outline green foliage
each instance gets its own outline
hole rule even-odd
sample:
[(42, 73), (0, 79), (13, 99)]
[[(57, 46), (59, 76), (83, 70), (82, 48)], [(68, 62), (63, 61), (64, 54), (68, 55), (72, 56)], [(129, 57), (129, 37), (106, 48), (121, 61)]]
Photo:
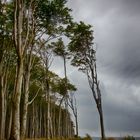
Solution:
[[(17, 34), (17, 41), (21, 40), (21, 47), (25, 48), (22, 59), (24, 64), (23, 69), (23, 80), (21, 88), (22, 94), (18, 101), (21, 100), (21, 112), (20, 117), (22, 117), (22, 108), (24, 99), (25, 91), (26, 79), (26, 75), (29, 69), (30, 76), (29, 87), (28, 91), (29, 93), (28, 101), (34, 101), (29, 105), (28, 112), (27, 127), (31, 132), (34, 128), (34, 133), (36, 128), (44, 131), (44, 135), (47, 131), (43, 128), (46, 120), (47, 108), (46, 110), (48, 101), (46, 97), (46, 83), (48, 82), (50, 90), (50, 104), (52, 111), (56, 115), (51, 114), (56, 128), (58, 124), (58, 117), (60, 108), (56, 100), (53, 100), (52, 96), (56, 93), (63, 96), (68, 93), (70, 93), (66, 91), (77, 91), (76, 87), (66, 78), (61, 78), (57, 75), (47, 69), (45, 64), (48, 51), (47, 49), (51, 46), (56, 55), (60, 56), (66, 59), (70, 58), (69, 57), (67, 48), (64, 44), (62, 38), (67, 35), (71, 40), (70, 44), (71, 48), (71, 52), (74, 52), (74, 46), (78, 47), (75, 51), (75, 55), (77, 52), (79, 56), (83, 54), (78, 53), (79, 47), (81, 51), (81, 52), (86, 51), (85, 43), (91, 44), (92, 38), (91, 33), (92, 35), (91, 26), (89, 25), (85, 25), (82, 21), (80, 24), (72, 23), (72, 18), (70, 14), (71, 10), (66, 5), (67, 0), (26, 0), (22, 2), (18, 1), (21, 5), (23, 9), (23, 17), (21, 16), (21, 22), (22, 26), (19, 30), (19, 26), (15, 27), (18, 31), (21, 30), (21, 34), (18, 34), (14, 29), (13, 33), (14, 23), (20, 23), (18, 19), (20, 9), (18, 4), (17, 11), (14, 11), (16, 8), (13, 0), (9, 0), (3, 5), (0, 0), (0, 59), (3, 63), (3, 68), (8, 73), (6, 86), (6, 95), (5, 97), (9, 99), (9, 102), (12, 102), (11, 98), (12, 93), (14, 93), (15, 87), (18, 85), (15, 85), (17, 78), (18, 73), (17, 68), (18, 65), (17, 60), (19, 55), (18, 55), (17, 51), (23, 48), (16, 48), (16, 37), (13, 36)], [(66, 124), (66, 112), (70, 116), (69, 112), (66, 109), (62, 108), (62, 120), (61, 122)], [(31, 54), (33, 61), (30, 66), (29, 59)], [(85, 140), (90, 140), (90, 136), (86, 136)], [(57, 36), (61, 36), (63, 37), (57, 40), (56, 39)], [(73, 129), (73, 124), (69, 118), (69, 124), (70, 122)], [(32, 124), (34, 120), (39, 120), (34, 124)], [(54, 42), (49, 45), (52, 38)], [(43, 127), (39, 126), (42, 121)], [(44, 56), (40, 56), (43, 51)], [(45, 136), (37, 131), (35, 131), (41, 134), (40, 136)], [(15, 21), (14, 19), (14, 18), (18, 17)], [(15, 17), (14, 16), (14, 12), (16, 13)], [(10, 115), (10, 112), (6, 113)]]
[[(34, 93), (36, 93), (36, 91), (40, 88), (41, 88), (39, 94), (39, 96), (43, 96), (41, 95), (45, 93), (42, 90), (41, 86), (44, 87), (44, 71), (45, 69), (41, 62), (41, 59), (39, 57), (35, 56), (33, 56), (34, 62), (34, 64), (31, 71), (31, 75), (30, 90), (30, 97), (31, 99), (33, 95), (34, 97)], [(61, 78), (53, 72), (52, 71), (48, 71), (48, 81), (49, 79), (50, 90), (54, 93), (59, 93), (61, 95), (65, 95), (66, 93), (66, 83), (65, 85), (66, 80), (65, 78)], [(67, 78), (67, 90), (70, 91), (75, 91), (77, 90), (75, 86), (76, 85), (71, 84), (69, 80)]]
[(36, 19), (38, 23), (39, 26), (47, 29), (47, 34), (52, 35), (50, 34), (58, 33), (62, 33), (64, 31), (63, 26), (64, 25), (69, 24), (70, 21), (71, 23), (72, 18), (70, 14), (71, 9), (70, 9), (66, 7), (66, 2), (68, 1), (64, 0), (36, 0), (38, 6), (36, 7), (35, 11), (36, 11), (35, 13)]
[(80, 24), (76, 23), (75, 23), (72, 29), (73, 35), (70, 37), (71, 41), (69, 44), (69, 50), (71, 53), (73, 57), (72, 58), (71, 64), (74, 66), (78, 67), (78, 69), (83, 71), (84, 73), (85, 69), (86, 69), (86, 70), (90, 68), (90, 64), (91, 66), (93, 62), (95, 59), (95, 55), (94, 57), (95, 51), (92, 46), (93, 44), (93, 38), (94, 40), (93, 34), (93, 30), (90, 28), (92, 27), (91, 25), (87, 25), (82, 22), (78, 23)]
[(6, 37), (8, 37), (10, 35), (11, 36), (12, 35), (13, 25), (13, 18), (14, 12), (13, 3), (12, 2), (8, 2), (5, 4), (0, 3), (0, 35), (2, 35)]
[(51, 45), (53, 49), (53, 51), (56, 55), (65, 57), (67, 54), (65, 50), (65, 46), (63, 40), (62, 42), (62, 38), (59, 38), (57, 42), (53, 42)]
[[(51, 85), (53, 85), (52, 88), (53, 92), (57, 92), (58, 93), (61, 95), (65, 95), (67, 92), (66, 93), (66, 89), (65, 85), (66, 87), (65, 81), (66, 83), (66, 79), (64, 78), (62, 78), (64, 79), (58, 78), (56, 82)], [(67, 80), (67, 90), (70, 91), (76, 91), (77, 90), (75, 86), (68, 81), (70, 80)]]
[(69, 47), (70, 51), (78, 52), (79, 51), (83, 51), (83, 53), (86, 49), (86, 47), (91, 45), (93, 44), (92, 40), (93, 42), (93, 31), (91, 29), (92, 26), (90, 25), (86, 25), (85, 23), (81, 22), (79, 24), (77, 23), (73, 24), (71, 31), (73, 34), (70, 38), (71, 40)]

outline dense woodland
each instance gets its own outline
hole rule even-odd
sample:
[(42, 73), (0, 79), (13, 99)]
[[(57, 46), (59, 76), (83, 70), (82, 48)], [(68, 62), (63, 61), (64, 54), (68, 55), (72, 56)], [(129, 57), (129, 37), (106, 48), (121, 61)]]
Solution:
[[(99, 83), (97, 78), (95, 50), (94, 48), (92, 27), (83, 22), (75, 23), (71, 15), (71, 10), (66, 6), (67, 0), (12, 0), (8, 1), (4, 0), (0, 0), (0, 140), (18, 140), (26, 138), (43, 138), (66, 137), (64, 138), (78, 136), (78, 129), (77, 110), (75, 94), (76, 88), (69, 80), (67, 76), (67, 61), (71, 62), (71, 64), (87, 75), (92, 92), (96, 103), (100, 118), (102, 137), (105, 137), (104, 132), (101, 98), (101, 94), (99, 88)], [(50, 71), (51, 64), (53, 63), (53, 58), (61, 57), (63, 63), (62, 70), (65, 76), (60, 77), (54, 72)], [(72, 115), (74, 116), (74, 120), (72, 120)]]

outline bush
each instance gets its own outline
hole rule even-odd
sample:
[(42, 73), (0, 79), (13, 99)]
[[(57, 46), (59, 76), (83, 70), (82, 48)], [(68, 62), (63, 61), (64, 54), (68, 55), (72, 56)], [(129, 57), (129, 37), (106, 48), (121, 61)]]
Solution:
[(122, 139), (124, 140), (134, 140), (136, 139), (132, 136), (127, 136)]
[(92, 138), (89, 134), (85, 134), (87, 135), (83, 138), (81, 139), (84, 140), (92, 140)]
[(117, 140), (115, 138), (111, 137), (107, 138), (105, 139), (107, 140)]

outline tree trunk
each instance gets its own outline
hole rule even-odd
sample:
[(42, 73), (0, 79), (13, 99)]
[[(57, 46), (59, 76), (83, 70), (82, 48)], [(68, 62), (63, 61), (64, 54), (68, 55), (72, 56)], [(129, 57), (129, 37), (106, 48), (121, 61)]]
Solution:
[(5, 120), (4, 116), (5, 118), (4, 113), (5, 115), (4, 109), (5, 111), (4, 106), (4, 99), (5, 101), (4, 96), (4, 79), (3, 72), (4, 74), (3, 69), (3, 57), (4, 49), (3, 51), (4, 47), (4, 36), (1, 41), (0, 39), (1, 43), (0, 48), (0, 113), (1, 111), (0, 116), (0, 139), (3, 140), (4, 138), (4, 132), (3, 134), (4, 128), (4, 121), (5, 123), (4, 118)]
[(27, 72), (25, 74), (25, 86), (23, 104), (23, 111), (21, 117), (21, 139), (24, 139), (25, 138), (26, 128), (27, 117), (28, 105), (29, 91), (29, 84), (30, 76), (30, 72), (28, 69)]
[(6, 138), (7, 136), (7, 140), (10, 138), (11, 127), (12, 123), (12, 109), (10, 108), (11, 109), (10, 112), (8, 120), (9, 120), (8, 128), (5, 130), (7, 133)]
[[(103, 115), (102, 106), (101, 99), (99, 99), (98, 102), (98, 108), (97, 106), (98, 110), (100, 119), (100, 124), (101, 128), (100, 126), (101, 130), (101, 134), (102, 140), (105, 140), (105, 135), (104, 126), (104, 122)], [(99, 102), (99, 100), (100, 100), (100, 101)]]
[(17, 72), (17, 76), (16, 80), (15, 91), (13, 97), (12, 112), (12, 126), (11, 131), (10, 140), (20, 140), (20, 107), (21, 91), (22, 86), (23, 72), (23, 61), (22, 59), (18, 59)]
[(4, 132), (5, 128), (5, 94), (3, 88), (4, 84), (3, 86), (3, 77), (1, 77), (1, 81), (0, 84), (1, 82), (0, 89), (0, 113), (1, 111), (0, 116), (0, 139), (3, 140), (4, 138), (4, 134), (5, 130)]
[(47, 109), (47, 139), (50, 139), (50, 94), (49, 91), (50, 93), (49, 88), (49, 79), (48, 75), (49, 77), (48, 72), (48, 60), (46, 57), (46, 66), (45, 77), (46, 75), (45, 79), (46, 93)]
[(78, 131), (79, 131), (78, 128), (79, 130), (78, 125), (78, 119), (76, 114), (75, 118), (76, 124), (76, 134), (77, 138), (79, 134)]
[(62, 110), (61, 105), (65, 97), (66, 96), (63, 96), (60, 102), (59, 107), (58, 121), (58, 133), (57, 131), (58, 137), (59, 137), (63, 136), (61, 134), (61, 126), (62, 122), (61, 124), (62, 114)]

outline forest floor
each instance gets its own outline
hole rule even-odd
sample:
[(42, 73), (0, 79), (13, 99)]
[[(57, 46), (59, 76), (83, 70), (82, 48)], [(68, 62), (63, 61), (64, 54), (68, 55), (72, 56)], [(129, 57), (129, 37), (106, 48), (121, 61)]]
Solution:
[[(54, 138), (49, 140), (82, 140), (79, 138), (66, 138), (68, 139), (62, 138)], [(26, 138), (28, 139), (24, 139), (27, 140), (47, 140), (47, 138)]]
[[(80, 140), (77, 138), (66, 138), (68, 139), (62, 138), (56, 138), (52, 139), (49, 140)], [(45, 138), (30, 138), (32, 139), (27, 138), (27, 139), (24, 140), (48, 140)]]

